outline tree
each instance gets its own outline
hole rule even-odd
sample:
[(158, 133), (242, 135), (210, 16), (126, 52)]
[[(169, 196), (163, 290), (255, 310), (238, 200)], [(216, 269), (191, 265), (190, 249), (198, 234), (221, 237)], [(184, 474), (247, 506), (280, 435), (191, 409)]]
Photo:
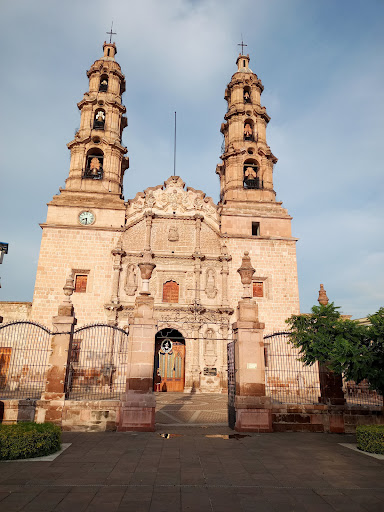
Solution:
[(290, 327), (291, 331), (290, 341), (299, 349), (301, 359), (306, 365), (310, 365), (317, 361), (323, 364), (336, 373), (344, 376), (345, 380), (353, 380), (357, 383), (367, 379), (371, 388), (380, 391), (383, 395), (384, 389), (384, 308), (380, 308), (378, 312), (368, 317), (370, 325), (361, 325), (356, 321), (344, 318), (340, 314), (333, 302), (326, 305), (313, 306), (310, 315), (293, 315), (286, 321)]

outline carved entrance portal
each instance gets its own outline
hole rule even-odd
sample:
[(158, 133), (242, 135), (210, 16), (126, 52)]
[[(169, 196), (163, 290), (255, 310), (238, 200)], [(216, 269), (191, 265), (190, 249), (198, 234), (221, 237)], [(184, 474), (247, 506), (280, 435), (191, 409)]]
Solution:
[(154, 391), (169, 392), (180, 392), (184, 391), (185, 375), (185, 340), (179, 331), (167, 328), (160, 331), (156, 334), (155, 343), (154, 385)]

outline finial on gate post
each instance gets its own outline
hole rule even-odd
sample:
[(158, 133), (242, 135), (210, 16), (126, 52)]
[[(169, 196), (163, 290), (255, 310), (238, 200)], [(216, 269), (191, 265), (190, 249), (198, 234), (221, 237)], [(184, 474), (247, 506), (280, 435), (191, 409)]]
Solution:
[(58, 316), (73, 316), (74, 312), (73, 303), (72, 305), (71, 296), (75, 289), (73, 271), (68, 276), (66, 280), (65, 284), (63, 288), (64, 294), (64, 298), (62, 302), (58, 308)]
[(252, 299), (252, 292), (251, 288), (252, 278), (256, 270), (252, 266), (250, 257), (248, 251), (245, 251), (242, 260), (240, 268), (236, 271), (240, 274), (241, 280), (244, 288), (243, 295), (242, 299)]
[(150, 250), (145, 250), (143, 254), (143, 259), (138, 265), (141, 273), (142, 283), (142, 290), (140, 291), (140, 295), (150, 295), (149, 286), (149, 281), (152, 275), (153, 269), (157, 266), (152, 261), (153, 256)]
[(324, 289), (324, 285), (320, 283), (320, 287), (318, 299), (319, 304), (323, 305), (327, 305), (329, 302), (326, 292)]

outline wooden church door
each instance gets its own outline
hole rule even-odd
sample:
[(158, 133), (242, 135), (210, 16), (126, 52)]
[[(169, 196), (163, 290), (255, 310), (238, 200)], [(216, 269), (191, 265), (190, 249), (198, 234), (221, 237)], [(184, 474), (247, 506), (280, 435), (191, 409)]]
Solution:
[(154, 391), (171, 392), (184, 392), (185, 368), (185, 343), (167, 338), (157, 341), (156, 346), (156, 360), (154, 380)]

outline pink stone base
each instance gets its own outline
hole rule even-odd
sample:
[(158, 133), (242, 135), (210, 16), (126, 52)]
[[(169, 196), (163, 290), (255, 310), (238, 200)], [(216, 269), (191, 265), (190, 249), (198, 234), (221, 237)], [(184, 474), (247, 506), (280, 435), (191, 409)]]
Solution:
[(272, 432), (272, 416), (271, 409), (263, 409), (236, 409), (236, 417), (235, 430), (241, 432)]
[(120, 410), (119, 421), (117, 428), (117, 432), (132, 431), (136, 431), (155, 432), (155, 407), (138, 407), (126, 406), (123, 404)]

